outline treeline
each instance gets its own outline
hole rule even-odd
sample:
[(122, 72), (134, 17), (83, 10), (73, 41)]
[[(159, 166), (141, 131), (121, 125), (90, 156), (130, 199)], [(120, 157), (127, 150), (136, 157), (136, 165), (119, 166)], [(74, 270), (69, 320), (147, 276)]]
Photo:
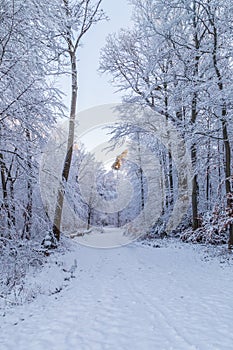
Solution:
[[(232, 116), (233, 100), (232, 59), (233, 51), (232, 2), (224, 0), (132, 0), (133, 10), (133, 27), (129, 29), (123, 29), (118, 33), (109, 36), (105, 47), (102, 52), (100, 70), (111, 75), (113, 84), (122, 92), (126, 103), (149, 107), (157, 113), (167, 118), (184, 137), (191, 156), (192, 166), (192, 187), (190, 220), (192, 229), (185, 232), (184, 239), (191, 239), (196, 241), (223, 242), (229, 237), (229, 247), (233, 247), (233, 204), (232, 181), (232, 154), (233, 137)], [(163, 152), (167, 169), (166, 174), (167, 199), (165, 205), (166, 212), (171, 212), (174, 205), (174, 194), (176, 186), (175, 173), (175, 168), (169, 149)], [(136, 135), (135, 122), (132, 116), (128, 119), (124, 118), (121, 125), (116, 128), (116, 138), (122, 135)], [(153, 131), (145, 128), (144, 132), (151, 140), (151, 144), (155, 143)]]
[[(31, 261), (35, 261), (40, 253), (41, 243), (47, 232), (51, 231), (51, 223), (43, 207), (40, 196), (39, 179), (39, 167), (42, 148), (46, 142), (49, 134), (55, 128), (57, 118), (69, 116), (67, 109), (62, 102), (62, 93), (57, 88), (57, 81), (64, 74), (70, 74), (70, 81), (77, 84), (76, 54), (80, 46), (82, 37), (90, 28), (94, 24), (104, 17), (103, 11), (98, 9), (102, 0), (57, 0), (51, 1), (39, 0), (0, 0), (0, 151), (0, 260), (1, 272), (0, 285), (6, 293), (14, 287), (25, 273)], [(74, 33), (80, 34), (76, 41), (76, 48), (72, 40)]]
[[(69, 116), (69, 111), (62, 103), (62, 93), (57, 88), (57, 80), (64, 74), (69, 74), (72, 90), (70, 114), (71, 125), (75, 118), (77, 101), (78, 79), (77, 65), (78, 53), (82, 38), (92, 25), (106, 17), (100, 7), (101, 1), (87, 0), (78, 1), (56, 0), (51, 3), (44, 1), (27, 0), (23, 2), (19, 0), (0, 0), (0, 89), (1, 93), (0, 108), (0, 166), (1, 174), (0, 189), (1, 193), (0, 200), (1, 215), (0, 220), (0, 237), (10, 239), (15, 236), (19, 239), (29, 239), (48, 227), (47, 219), (39, 199), (38, 176), (41, 149), (49, 134), (56, 125), (57, 118)], [(69, 152), (72, 156), (72, 143)]]
[[(53, 76), (65, 69), (61, 57), (61, 48), (56, 36), (58, 18), (53, 19), (56, 12), (56, 3), (50, 6), (45, 2), (23, 1), (13, 1), (1, 0), (0, 7), (0, 88), (1, 93), (0, 108), (0, 131), (1, 203), (0, 234), (2, 239), (7, 238), (30, 239), (32, 235), (37, 234), (46, 227), (45, 222), (46, 218), (42, 214), (40, 202), (35, 198), (39, 195), (38, 182), (38, 165), (40, 158), (41, 147), (58, 115), (64, 113), (59, 93), (55, 88)], [(62, 9), (59, 14), (62, 16)]]

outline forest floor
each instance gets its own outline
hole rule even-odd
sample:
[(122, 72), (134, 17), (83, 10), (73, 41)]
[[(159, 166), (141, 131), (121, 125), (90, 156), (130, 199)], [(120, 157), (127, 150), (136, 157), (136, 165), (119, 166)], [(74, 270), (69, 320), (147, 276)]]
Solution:
[(233, 348), (233, 334), (232, 330), (233, 318), (233, 262), (225, 247), (216, 248), (186, 244), (172, 240), (157, 240), (153, 242), (136, 242), (120, 248), (108, 249), (95, 249), (82, 246), (72, 241), (68, 243), (69, 251), (52, 253), (47, 259), (47, 263), (39, 272), (28, 275), (21, 294), (35, 296), (35, 301), (0, 309), (0, 350), (7, 350), (126, 350), (193, 350), (229, 350)]

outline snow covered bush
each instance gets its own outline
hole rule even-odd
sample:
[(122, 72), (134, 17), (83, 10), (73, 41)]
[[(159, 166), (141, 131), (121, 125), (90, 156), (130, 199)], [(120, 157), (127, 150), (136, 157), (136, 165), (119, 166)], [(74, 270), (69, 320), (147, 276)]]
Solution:
[(202, 226), (198, 229), (194, 231), (190, 228), (186, 229), (180, 236), (181, 240), (185, 242), (201, 243), (214, 244), (214, 245), (221, 244), (226, 244), (228, 241), (228, 228), (231, 223), (233, 223), (233, 217), (229, 215), (228, 209), (224, 210), (223, 211), (220, 207), (216, 207), (212, 213), (207, 212), (207, 213), (203, 215), (202, 222)]
[(12, 239), (7, 239), (0, 236), (0, 297), (2, 302), (10, 300), (10, 303), (15, 304), (19, 303), (23, 301), (29, 297), (28, 293), (31, 294), (30, 299), (33, 298), (33, 293), (24, 290), (24, 279), (26, 275), (30, 270), (35, 272), (39, 270), (43, 264), (44, 260), (44, 252), (41, 248), (39, 243), (32, 241), (25, 240), (25, 241), (20, 240), (15, 237)]

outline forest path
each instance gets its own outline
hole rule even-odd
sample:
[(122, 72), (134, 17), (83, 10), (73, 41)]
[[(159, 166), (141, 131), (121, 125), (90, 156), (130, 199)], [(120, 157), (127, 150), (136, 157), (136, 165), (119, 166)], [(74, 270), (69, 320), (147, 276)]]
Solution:
[[(203, 247), (193, 247), (179, 243), (173, 243), (156, 247), (135, 243), (121, 248), (109, 249), (93, 249), (74, 244), (73, 251), (63, 255), (57, 263), (59, 270), (76, 258), (78, 267), (75, 272), (75, 278), (70, 278), (66, 287), (59, 292), (50, 295), (41, 295), (32, 303), (17, 307), (4, 317), (0, 317), (0, 350), (108, 350), (169, 350), (173, 349), (182, 350), (202, 349), (231, 350), (233, 342), (232, 324), (233, 320), (233, 288), (232, 265), (221, 264), (218, 257), (205, 262)], [(57, 280), (58, 274), (49, 263), (42, 273), (44, 281)], [(63, 271), (64, 277), (67, 273)]]

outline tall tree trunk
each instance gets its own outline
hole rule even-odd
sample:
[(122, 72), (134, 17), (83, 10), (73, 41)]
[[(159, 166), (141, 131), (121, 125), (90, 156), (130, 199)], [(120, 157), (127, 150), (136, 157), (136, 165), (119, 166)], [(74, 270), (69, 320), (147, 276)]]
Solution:
[(141, 133), (137, 132), (137, 143), (138, 151), (137, 149), (138, 155), (139, 171), (140, 189), (140, 197), (141, 206), (140, 210), (143, 211), (145, 206), (145, 194), (144, 185), (143, 172), (142, 168), (143, 168), (142, 164), (141, 151), (140, 134)]
[(192, 226), (193, 230), (195, 230), (199, 228), (198, 206), (198, 184), (196, 168), (197, 154), (196, 145), (194, 144), (192, 145), (191, 154), (191, 158), (193, 166), (194, 171), (194, 175), (192, 181)]
[(210, 200), (211, 195), (210, 190), (211, 190), (210, 175), (210, 152), (211, 144), (210, 139), (208, 139), (207, 152), (207, 161), (206, 178), (206, 210), (208, 211), (210, 208)]
[(57, 201), (55, 209), (54, 219), (53, 226), (53, 234), (57, 241), (60, 241), (61, 228), (62, 214), (63, 210), (64, 198), (65, 194), (64, 183), (68, 181), (70, 170), (73, 152), (73, 148), (75, 128), (76, 109), (77, 103), (78, 86), (77, 81), (77, 77), (78, 79), (77, 73), (76, 54), (71, 50), (69, 51), (72, 74), (72, 85), (71, 104), (69, 124), (68, 138), (67, 143), (67, 150), (62, 172), (62, 179), (58, 189)]
[[(220, 92), (222, 96), (222, 102), (221, 121), (225, 155), (224, 169), (225, 171), (225, 188), (227, 200), (227, 209), (231, 217), (233, 210), (233, 204), (231, 184), (231, 147), (228, 134), (226, 116), (227, 118), (227, 109), (226, 102), (223, 96), (224, 88), (222, 76), (218, 64), (217, 56), (218, 44), (218, 33), (215, 24), (214, 20), (212, 20), (213, 29), (214, 45), (212, 55), (214, 68), (218, 81), (218, 87)], [(233, 222), (229, 226), (229, 238), (228, 245), (229, 249), (233, 249)]]
[[(195, 230), (199, 228), (198, 204), (198, 195), (199, 193), (198, 178), (196, 166), (197, 166), (197, 146), (195, 142), (194, 142), (191, 147), (191, 157), (192, 165), (194, 173), (192, 181), (192, 226), (193, 230)], [(194, 93), (193, 99), (192, 102), (191, 123), (193, 125), (195, 125), (197, 117), (197, 93)]]
[[(167, 135), (169, 143), (168, 150), (168, 181), (169, 189), (167, 203), (169, 209), (173, 204), (174, 202), (174, 191), (173, 172), (173, 166), (171, 148), (170, 139), (169, 128), (167, 128), (168, 132), (168, 135)], [(164, 85), (164, 89), (165, 95), (164, 99), (165, 109), (166, 122), (167, 124), (169, 119), (168, 106), (169, 108), (168, 89), (167, 84), (166, 82), (162, 85)], [(167, 69), (164, 71), (167, 72), (168, 68), (167, 66)]]
[[(194, 171), (192, 182), (192, 226), (193, 230), (199, 229), (199, 227), (198, 202), (199, 189), (198, 184), (198, 178), (196, 166), (197, 166), (197, 146), (195, 142), (191, 145), (191, 159)], [(197, 6), (196, 1), (193, 1), (193, 13), (194, 13), (193, 17), (194, 39), (195, 50), (196, 50), (194, 71), (193, 73), (194, 81), (198, 77), (199, 69), (199, 63), (200, 59), (199, 52), (200, 42), (198, 38), (198, 34), (197, 21), (198, 23)], [(197, 118), (198, 113), (197, 108), (197, 103), (198, 95), (196, 90), (193, 95), (192, 101), (191, 120), (191, 125), (195, 125)], [(195, 81), (195, 88), (197, 83)]]
[(29, 240), (31, 236), (32, 215), (32, 204), (33, 206), (32, 199), (33, 192), (32, 175), (32, 163), (31, 148), (31, 144), (30, 146), (31, 140), (30, 132), (27, 128), (26, 131), (27, 151), (27, 168), (28, 172), (27, 185), (27, 203), (24, 210), (24, 225), (22, 233), (22, 239), (26, 239), (25, 238)]
[[(222, 120), (222, 126), (224, 143), (225, 155), (225, 177), (226, 175), (225, 185), (227, 200), (227, 208), (230, 218), (232, 218), (233, 214), (233, 196), (231, 186), (231, 150), (228, 133), (226, 120)], [(228, 245), (229, 249), (233, 249), (233, 223), (230, 223), (229, 228), (229, 238)], [(226, 111), (224, 108), (223, 113), (225, 116)]]

